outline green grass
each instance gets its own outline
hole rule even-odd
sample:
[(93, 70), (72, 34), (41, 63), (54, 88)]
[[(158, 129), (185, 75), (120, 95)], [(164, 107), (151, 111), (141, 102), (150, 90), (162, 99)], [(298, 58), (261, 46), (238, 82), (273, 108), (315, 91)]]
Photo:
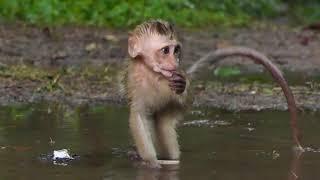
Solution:
[(320, 0), (319, 2), (313, 3), (307, 3), (302, 6), (297, 6), (299, 5), (293, 6), (293, 15), (295, 20), (300, 23), (309, 24), (316, 22), (320, 23)]
[[(127, 28), (137, 24), (144, 20), (154, 18), (161, 18), (169, 20), (182, 27), (212, 27), (217, 25), (221, 26), (231, 26), (248, 25), (252, 20), (277, 17), (281, 14), (281, 8), (283, 4), (288, 3), (284, 0), (200, 0), (129, 0), (125, 1), (117, 0), (26, 0), (0, 0), (0, 20), (6, 22), (13, 22), (17, 20), (31, 24), (42, 25), (62, 25), (66, 24), (81, 25), (107, 26), (117, 28)], [(317, 2), (316, 0), (302, 1), (296, 0), (297, 7), (292, 7), (296, 10), (294, 15), (300, 19), (310, 22), (319, 18), (320, 3), (312, 3), (306, 10), (303, 5), (307, 2)]]

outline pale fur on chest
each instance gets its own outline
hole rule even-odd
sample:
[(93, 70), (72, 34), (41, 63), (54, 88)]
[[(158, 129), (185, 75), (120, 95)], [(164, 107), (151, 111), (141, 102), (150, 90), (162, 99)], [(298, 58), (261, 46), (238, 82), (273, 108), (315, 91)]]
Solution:
[(157, 73), (152, 71), (148, 68), (142, 63), (131, 63), (128, 68), (129, 68), (128, 81), (128, 97), (130, 102), (137, 102), (134, 104), (135, 108), (140, 109), (144, 109), (148, 107), (148, 111), (154, 111), (152, 112), (158, 111), (165, 107), (171, 103), (175, 103), (179, 104), (179, 99), (175, 93), (170, 89), (168, 80), (167, 80), (161, 75)]

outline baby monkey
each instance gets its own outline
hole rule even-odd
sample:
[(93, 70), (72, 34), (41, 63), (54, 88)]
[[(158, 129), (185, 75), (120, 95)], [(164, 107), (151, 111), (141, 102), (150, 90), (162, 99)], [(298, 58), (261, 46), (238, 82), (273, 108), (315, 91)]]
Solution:
[(131, 58), (128, 68), (127, 85), (127, 93), (130, 104), (130, 115), (129, 124), (138, 153), (147, 164), (152, 167), (161, 167), (158, 159), (173, 160), (179, 160), (180, 152), (175, 129), (178, 121), (182, 119), (183, 115), (183, 111), (186, 104), (188, 82), (183, 71), (179, 69), (181, 54), (181, 45), (178, 41), (173, 27), (167, 22), (157, 20), (155, 21), (149, 21), (137, 26), (129, 35), (128, 44), (128, 52)]
[[(158, 20), (150, 20), (139, 25), (129, 34), (128, 43), (128, 52), (131, 59), (128, 66), (126, 81), (126, 90), (129, 101), (130, 111), (129, 124), (132, 135), (139, 155), (148, 167), (155, 168), (160, 168), (162, 163), (169, 162), (179, 162), (180, 153), (176, 130), (176, 125), (183, 117), (184, 111), (187, 105), (187, 98), (189, 82), (185, 72), (180, 69), (181, 55), (181, 45), (178, 40), (177, 35), (172, 25), (166, 21)], [(295, 142), (299, 145), (299, 133), (296, 127), (296, 107), (294, 98), (286, 82), (278, 68), (271, 63), (265, 56), (251, 49), (245, 48), (227, 48), (225, 49), (217, 50), (205, 56), (196, 62), (187, 71), (189, 77), (193, 77), (193, 74), (199, 69), (208, 63), (215, 63), (227, 56), (233, 56), (238, 55), (248, 57), (257, 63), (264, 65), (269, 71), (282, 88), (287, 99), (288, 103), (288, 107), (291, 114), (291, 124), (293, 128)]]

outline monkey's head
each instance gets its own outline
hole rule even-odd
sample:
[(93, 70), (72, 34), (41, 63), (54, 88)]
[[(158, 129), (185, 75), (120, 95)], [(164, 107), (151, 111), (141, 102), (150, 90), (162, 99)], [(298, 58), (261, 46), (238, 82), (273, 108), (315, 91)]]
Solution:
[(137, 26), (133, 31), (129, 33), (128, 44), (128, 52), (130, 56), (133, 60), (142, 60), (149, 67), (154, 71), (162, 74), (167, 77), (171, 77), (172, 75), (177, 69), (179, 65), (181, 56), (181, 45), (178, 41), (176, 36), (176, 32), (171, 24), (165, 21), (159, 20), (151, 20), (143, 23)]

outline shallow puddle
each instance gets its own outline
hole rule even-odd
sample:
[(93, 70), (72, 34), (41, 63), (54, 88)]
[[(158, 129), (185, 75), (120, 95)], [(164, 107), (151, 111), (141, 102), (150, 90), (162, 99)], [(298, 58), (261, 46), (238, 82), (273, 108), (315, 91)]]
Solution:
[[(285, 112), (244, 112), (238, 113), (221, 111), (212, 109), (195, 109), (189, 113), (179, 128), (180, 139), (182, 152), (182, 159), (180, 169), (175, 171), (163, 170), (159, 171), (136, 168), (128, 159), (126, 154), (132, 147), (127, 123), (128, 115), (127, 108), (115, 106), (90, 106), (72, 107), (61, 104), (36, 104), (34, 105), (12, 106), (0, 107), (0, 179), (99, 179), (112, 180), (116, 179), (123, 180), (135, 179), (154, 180), (158, 179), (169, 180), (220, 179), (224, 180), (239, 179), (253, 180), (262, 179), (302, 179), (316, 179), (320, 177), (320, 153), (316, 152), (320, 146), (319, 138), (320, 132), (320, 114), (308, 112), (300, 113), (300, 122), (304, 135), (304, 144), (310, 149), (300, 156), (294, 155), (293, 146), (289, 124), (289, 114)], [(39, 158), (58, 149), (68, 149), (74, 155), (79, 155), (78, 159), (65, 166), (52, 164), (54, 163)]]

